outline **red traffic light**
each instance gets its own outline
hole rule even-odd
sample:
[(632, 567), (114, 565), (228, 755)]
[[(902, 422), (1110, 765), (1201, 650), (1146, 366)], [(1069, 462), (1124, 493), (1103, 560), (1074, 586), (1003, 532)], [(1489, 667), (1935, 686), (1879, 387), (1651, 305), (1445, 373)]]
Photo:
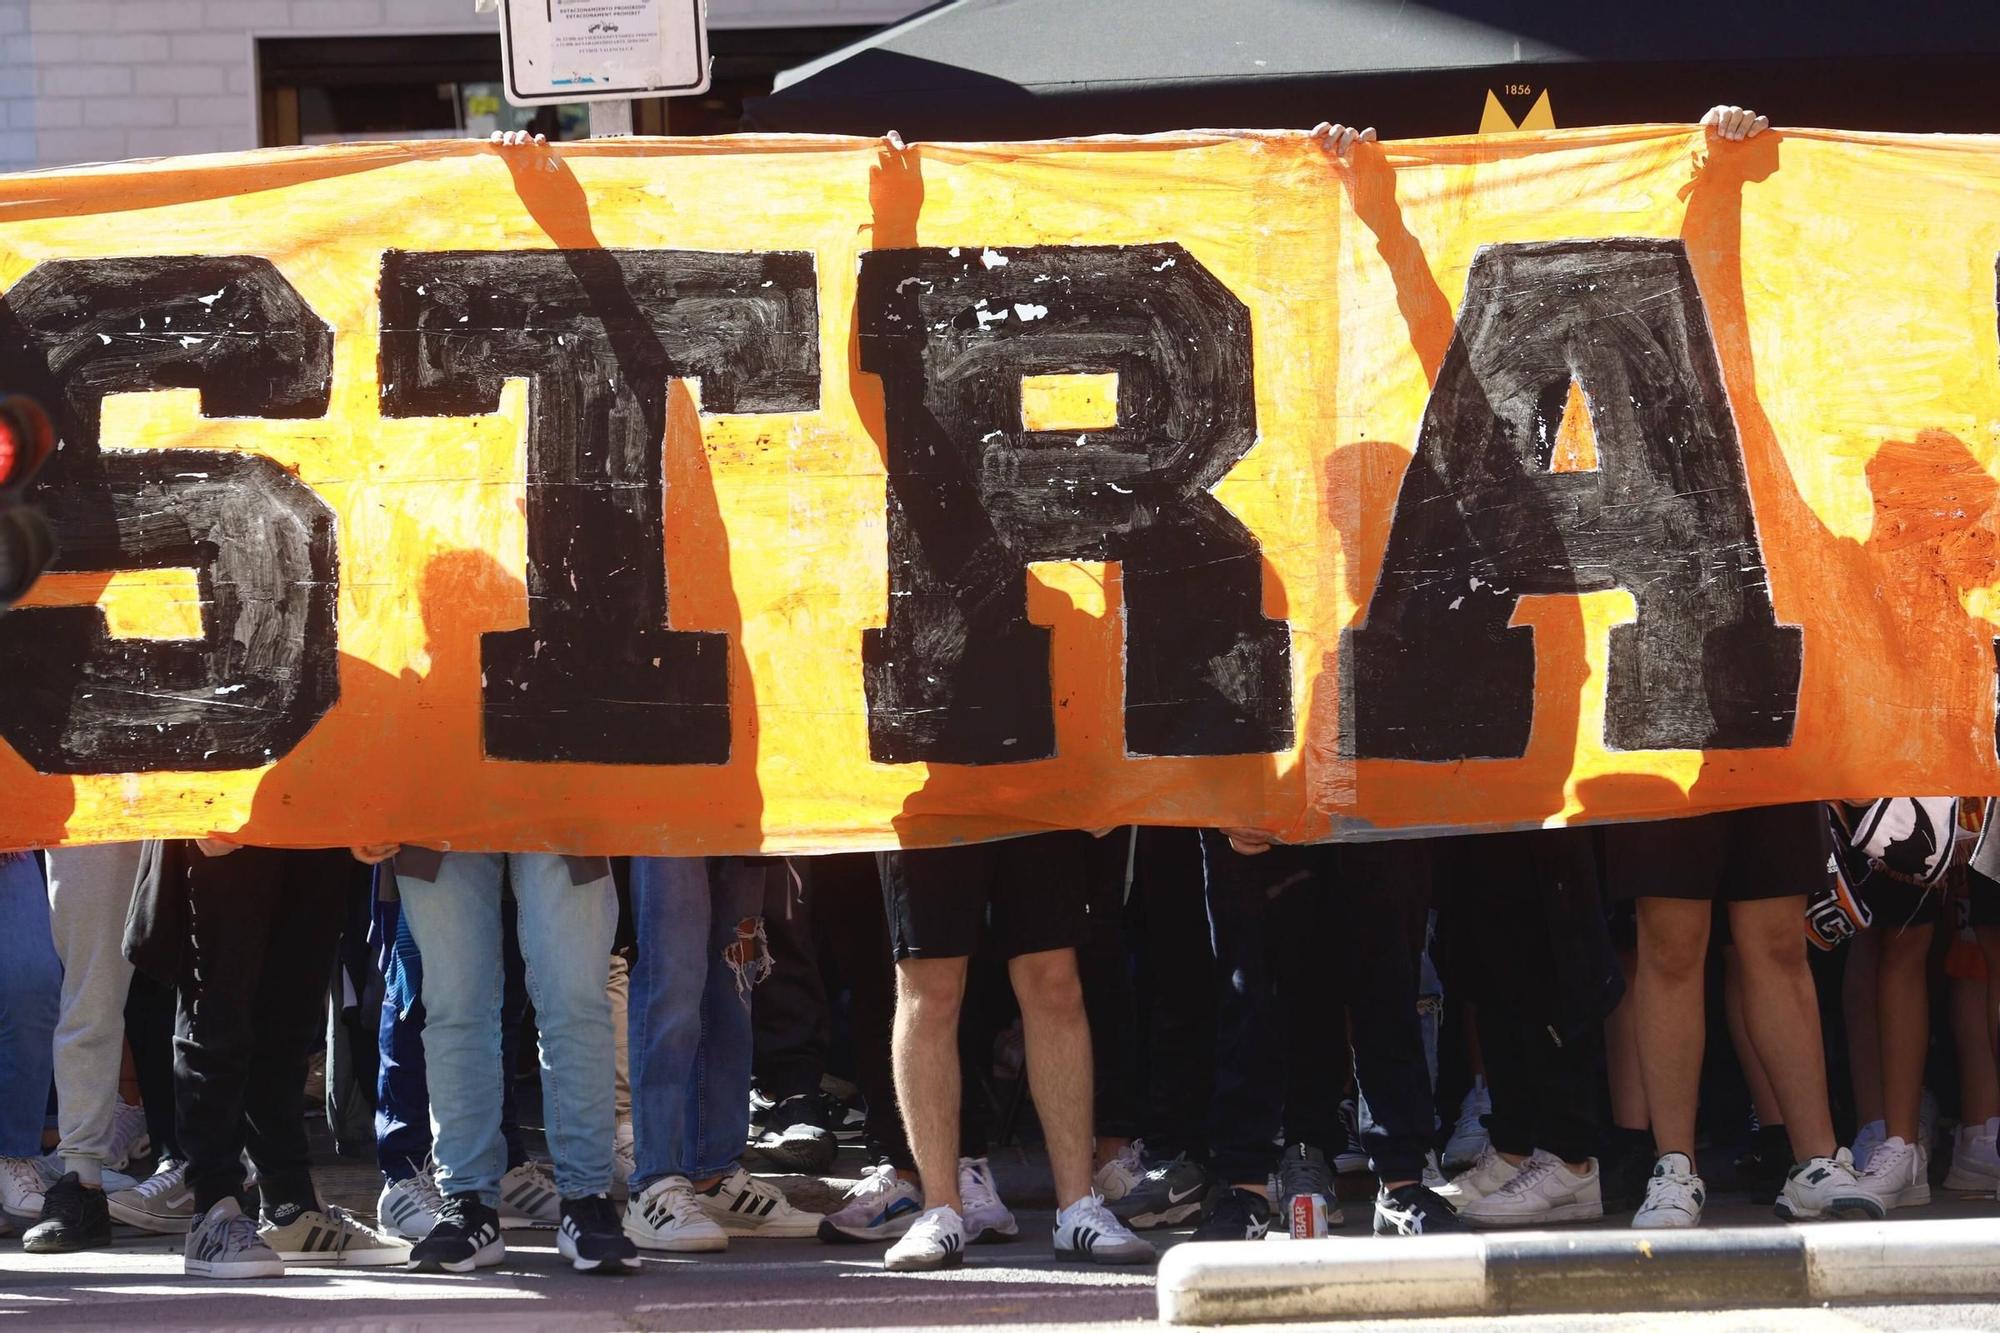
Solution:
[(14, 489), (28, 481), (55, 448), (55, 431), (48, 415), (35, 400), (24, 395), (14, 394), (0, 397), (0, 489)]

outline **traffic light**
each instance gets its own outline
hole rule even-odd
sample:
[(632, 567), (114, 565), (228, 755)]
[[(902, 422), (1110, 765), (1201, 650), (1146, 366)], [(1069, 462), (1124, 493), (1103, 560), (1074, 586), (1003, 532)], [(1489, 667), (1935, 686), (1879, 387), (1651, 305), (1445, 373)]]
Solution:
[(18, 394), (0, 397), (0, 612), (24, 596), (55, 557), (55, 542), (44, 518), (24, 501), (24, 494), (34, 475), (53, 450), (56, 436), (48, 415), (33, 399)]

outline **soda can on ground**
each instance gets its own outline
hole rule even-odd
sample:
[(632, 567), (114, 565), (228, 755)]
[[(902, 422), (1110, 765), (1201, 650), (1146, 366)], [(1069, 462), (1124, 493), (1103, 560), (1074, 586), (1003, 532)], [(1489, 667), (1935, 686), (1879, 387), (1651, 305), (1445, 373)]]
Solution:
[(1307, 1239), (1325, 1237), (1328, 1233), (1327, 1212), (1328, 1206), (1326, 1196), (1316, 1193), (1295, 1195), (1291, 1202), (1290, 1234), (1295, 1239)]

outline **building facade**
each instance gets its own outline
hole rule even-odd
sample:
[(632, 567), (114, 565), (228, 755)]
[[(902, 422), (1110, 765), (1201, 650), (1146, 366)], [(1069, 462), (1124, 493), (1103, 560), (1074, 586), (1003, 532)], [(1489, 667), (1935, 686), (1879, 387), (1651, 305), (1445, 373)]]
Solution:
[[(474, 0), (0, 0), (0, 170), (359, 138), (438, 137), (529, 125), (569, 138), (582, 133), (580, 109), (547, 109), (536, 119), (505, 105), (500, 98), (496, 16), (476, 13)], [(768, 91), (770, 76), (920, 8), (918, 0), (708, 0), (716, 85), (711, 96), (640, 105), (635, 119), (640, 132), (709, 133), (733, 130), (742, 98)]]

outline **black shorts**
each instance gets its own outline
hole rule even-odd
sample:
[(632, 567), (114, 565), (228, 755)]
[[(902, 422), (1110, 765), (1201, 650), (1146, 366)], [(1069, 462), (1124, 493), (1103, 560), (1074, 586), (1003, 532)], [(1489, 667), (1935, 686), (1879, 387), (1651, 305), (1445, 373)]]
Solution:
[(1897, 880), (1879, 872), (1870, 875), (1859, 887), (1858, 894), (1870, 913), (1872, 927), (1894, 930), (1905, 926), (1935, 924), (1940, 920), (1946, 893), (1943, 881), (1928, 887)]
[(1740, 902), (1806, 895), (1826, 872), (1827, 855), (1819, 806), (1810, 803), (1730, 811), (1681, 819), (1617, 825), (1605, 829), (1606, 896), (1615, 900), (1648, 897), (1727, 902)]
[(1967, 923), (1975, 927), (2000, 927), (2000, 884), (1979, 871), (1967, 867), (1963, 873), (1967, 906), (1965, 917)]
[(895, 959), (970, 957), (985, 935), (1003, 958), (1082, 945), (1088, 933), (1089, 870), (1094, 840), (1088, 833), (1063, 831), (971, 845), (880, 853), (884, 900)]

